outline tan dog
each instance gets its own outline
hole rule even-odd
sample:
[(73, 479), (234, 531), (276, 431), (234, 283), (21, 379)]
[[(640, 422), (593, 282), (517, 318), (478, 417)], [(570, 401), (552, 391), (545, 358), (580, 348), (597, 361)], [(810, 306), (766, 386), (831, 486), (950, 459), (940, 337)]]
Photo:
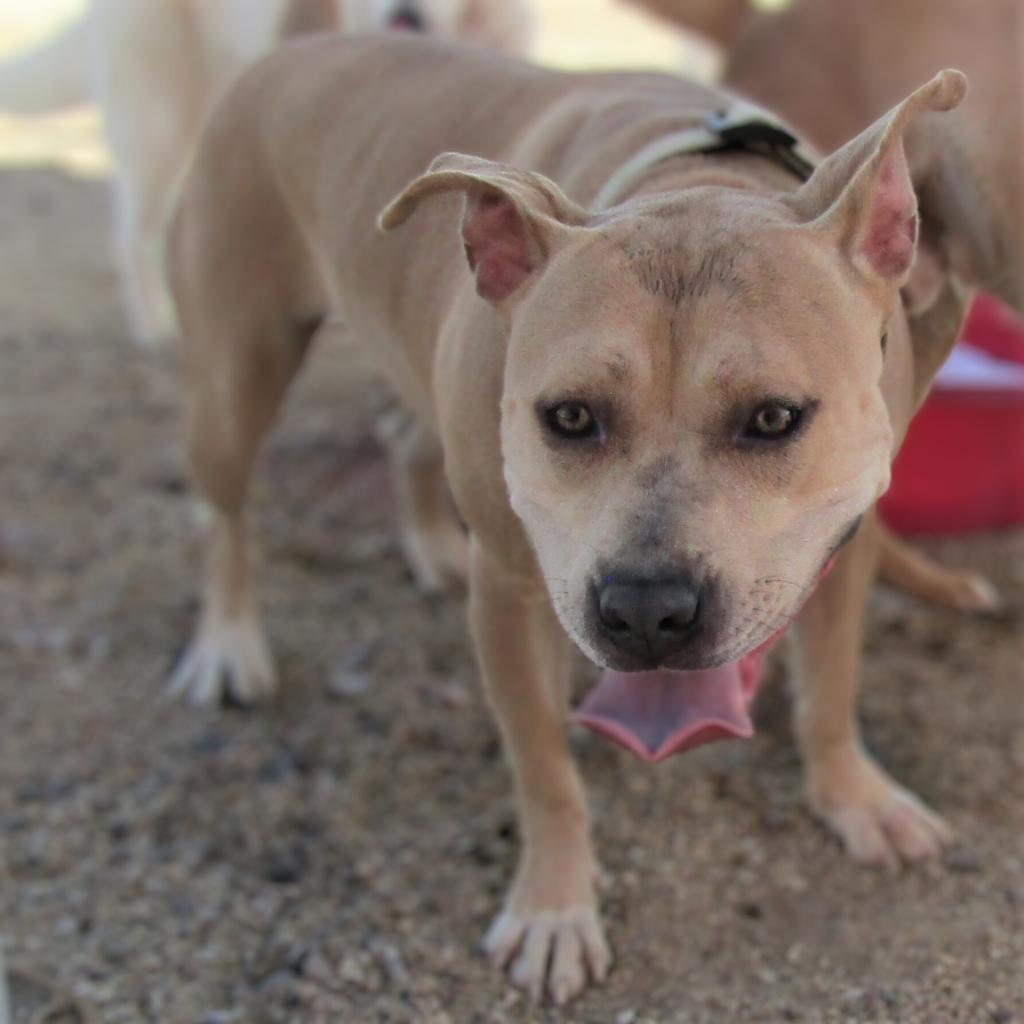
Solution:
[[(940, 74), (821, 165), (806, 184), (774, 159), (746, 151), (664, 157), (624, 179), (621, 169), (652, 142), (698, 125), (728, 101), (722, 94), (666, 75), (568, 75), (427, 41), (383, 39), (298, 43), (267, 59), (227, 97), (210, 124), (175, 224), (173, 286), (184, 330), (192, 402), (190, 448), (196, 481), (218, 516), (202, 619), (171, 685), (194, 700), (253, 699), (272, 690), (274, 674), (257, 615), (242, 515), (252, 461), (320, 322), (336, 314), (365, 340), (418, 422), (395, 452), (404, 534), (417, 573), (429, 583), (464, 569), (465, 537), (446, 501), (444, 472), (469, 530), (470, 616), (484, 681), (511, 759), (521, 803), (524, 849), (515, 884), (486, 944), (517, 983), (562, 1002), (605, 975), (611, 961), (598, 918), (586, 804), (566, 740), (567, 637), (610, 673), (626, 716), (658, 692), (667, 715), (735, 714), (735, 661), (797, 617), (797, 723), (813, 805), (859, 859), (888, 863), (934, 856), (949, 833), (943, 823), (886, 775), (862, 747), (854, 714), (863, 606), (876, 569), (875, 505), (911, 416), (958, 332), (967, 296), (952, 276), (909, 318), (898, 295), (915, 280), (916, 201), (903, 151), (904, 134), (961, 102), (965, 81), (956, 71)], [(587, 210), (610, 179), (622, 185), (607, 210)], [(676, 731), (679, 720), (641, 723)]]
[(115, 209), (118, 261), (123, 295), (133, 337), (143, 344), (156, 344), (175, 333), (164, 273), (165, 230), (183, 177), (212, 104), (242, 72), (284, 38), (317, 31), (374, 32), (394, 27), (465, 39), (511, 53), (526, 52), (532, 22), (526, 0), (91, 0), (81, 18), (38, 48), (0, 63), (0, 109), (23, 114), (35, 114), (95, 101), (102, 110), (106, 135), (115, 159)]

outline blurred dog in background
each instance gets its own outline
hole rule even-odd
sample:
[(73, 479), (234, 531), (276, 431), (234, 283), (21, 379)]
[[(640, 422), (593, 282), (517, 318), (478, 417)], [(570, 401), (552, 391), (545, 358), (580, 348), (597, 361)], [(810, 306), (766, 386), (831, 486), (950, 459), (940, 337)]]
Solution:
[[(726, 48), (723, 84), (784, 116), (800, 132), (826, 153), (841, 144), (857, 126), (885, 111), (914, 84), (943, 67), (954, 66), (968, 74), (971, 89), (966, 102), (935, 131), (916, 130), (907, 139), (908, 154), (921, 202), (922, 231), (950, 239), (930, 277), (936, 283), (947, 266), (970, 285), (992, 292), (1020, 312), (1024, 310), (1024, 195), (1018, 185), (1024, 176), (1024, 10), (1018, 0), (859, 0), (794, 0), (778, 12), (761, 11), (751, 0), (630, 0), (634, 4)], [(944, 189), (940, 183), (957, 182), (955, 189)]]
[(174, 320), (165, 282), (163, 262), (166, 224), (207, 114), (214, 102), (243, 70), (285, 37), (316, 31), (370, 32), (397, 29), (461, 38), (513, 54), (527, 50), (533, 23), (525, 0), (181, 0), (92, 0), (81, 18), (39, 47), (0, 64), (0, 109), (30, 116), (94, 102), (99, 105), (115, 163), (116, 246), (122, 288), (132, 333), (139, 342), (154, 345), (174, 333)]

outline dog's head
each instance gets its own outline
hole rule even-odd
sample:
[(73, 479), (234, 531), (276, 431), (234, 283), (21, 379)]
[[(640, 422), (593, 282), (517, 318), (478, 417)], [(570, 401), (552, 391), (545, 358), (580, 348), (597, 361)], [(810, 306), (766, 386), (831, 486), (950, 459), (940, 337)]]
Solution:
[(767, 196), (725, 187), (699, 187), (632, 201), (602, 216), (590, 216), (539, 175), (455, 154), (441, 157), (382, 214), (385, 228), (402, 223), (425, 196), (459, 190), (466, 196), (461, 233), (478, 292), (508, 318), (509, 332), (501, 415), (501, 445), (510, 502), (527, 531), (562, 623), (580, 647), (599, 664), (623, 670), (706, 667), (732, 660), (766, 640), (794, 616), (831, 557), (888, 485), (892, 459), (908, 415), (892, 396), (914, 391), (908, 326), (899, 291), (911, 285), (917, 238), (916, 200), (903, 151), (903, 130), (918, 113), (955, 107), (965, 91), (963, 75), (946, 71), (821, 165), (807, 184), (795, 193)]

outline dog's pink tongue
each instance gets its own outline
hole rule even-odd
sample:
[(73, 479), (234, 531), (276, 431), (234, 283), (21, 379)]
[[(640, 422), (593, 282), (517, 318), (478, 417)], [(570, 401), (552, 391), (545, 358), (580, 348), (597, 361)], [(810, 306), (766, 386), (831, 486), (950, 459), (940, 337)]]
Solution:
[(755, 675), (745, 661), (737, 661), (713, 669), (694, 671), (663, 670), (635, 673), (606, 672), (574, 714), (575, 720), (618, 743), (644, 760), (658, 762), (672, 755), (715, 740), (751, 737), (754, 730), (748, 710), (756, 689)]

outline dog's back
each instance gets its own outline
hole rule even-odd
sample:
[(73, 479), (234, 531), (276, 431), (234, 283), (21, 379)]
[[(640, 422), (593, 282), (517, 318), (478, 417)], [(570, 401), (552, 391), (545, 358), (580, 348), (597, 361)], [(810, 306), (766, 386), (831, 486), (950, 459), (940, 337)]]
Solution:
[[(222, 223), (225, 234), (248, 239), (242, 258), (275, 259), (252, 244), (254, 226), (287, 211), (289, 245), (306, 250), (305, 259), (280, 268), (280, 274), (300, 276), (289, 285), (309, 305), (339, 301), (345, 308), (318, 311), (339, 313), (371, 334), (391, 331), (423, 342), (418, 357), (427, 361), (442, 309), (449, 305), (451, 289), (465, 281), (457, 233), (451, 229), (453, 200), (443, 200), (422, 214), (424, 229), (400, 238), (382, 237), (375, 224), (378, 211), (442, 151), (459, 151), (535, 169), (557, 180), (581, 201), (588, 202), (616, 167), (653, 137), (691, 126), (722, 103), (720, 93), (669, 76), (612, 74), (566, 75), (474, 49), (431, 40), (396, 37), (349, 39), (336, 38), (294, 42), (268, 57), (233, 89), (212, 119), (187, 189), (173, 249), (179, 290), (204, 286), (208, 245), (192, 247), (185, 239)], [(323, 267), (340, 287), (338, 296), (320, 293)], [(465, 96), (488, 96), (487, 104), (467, 105)], [(246, 217), (245, 233), (228, 219)]]

